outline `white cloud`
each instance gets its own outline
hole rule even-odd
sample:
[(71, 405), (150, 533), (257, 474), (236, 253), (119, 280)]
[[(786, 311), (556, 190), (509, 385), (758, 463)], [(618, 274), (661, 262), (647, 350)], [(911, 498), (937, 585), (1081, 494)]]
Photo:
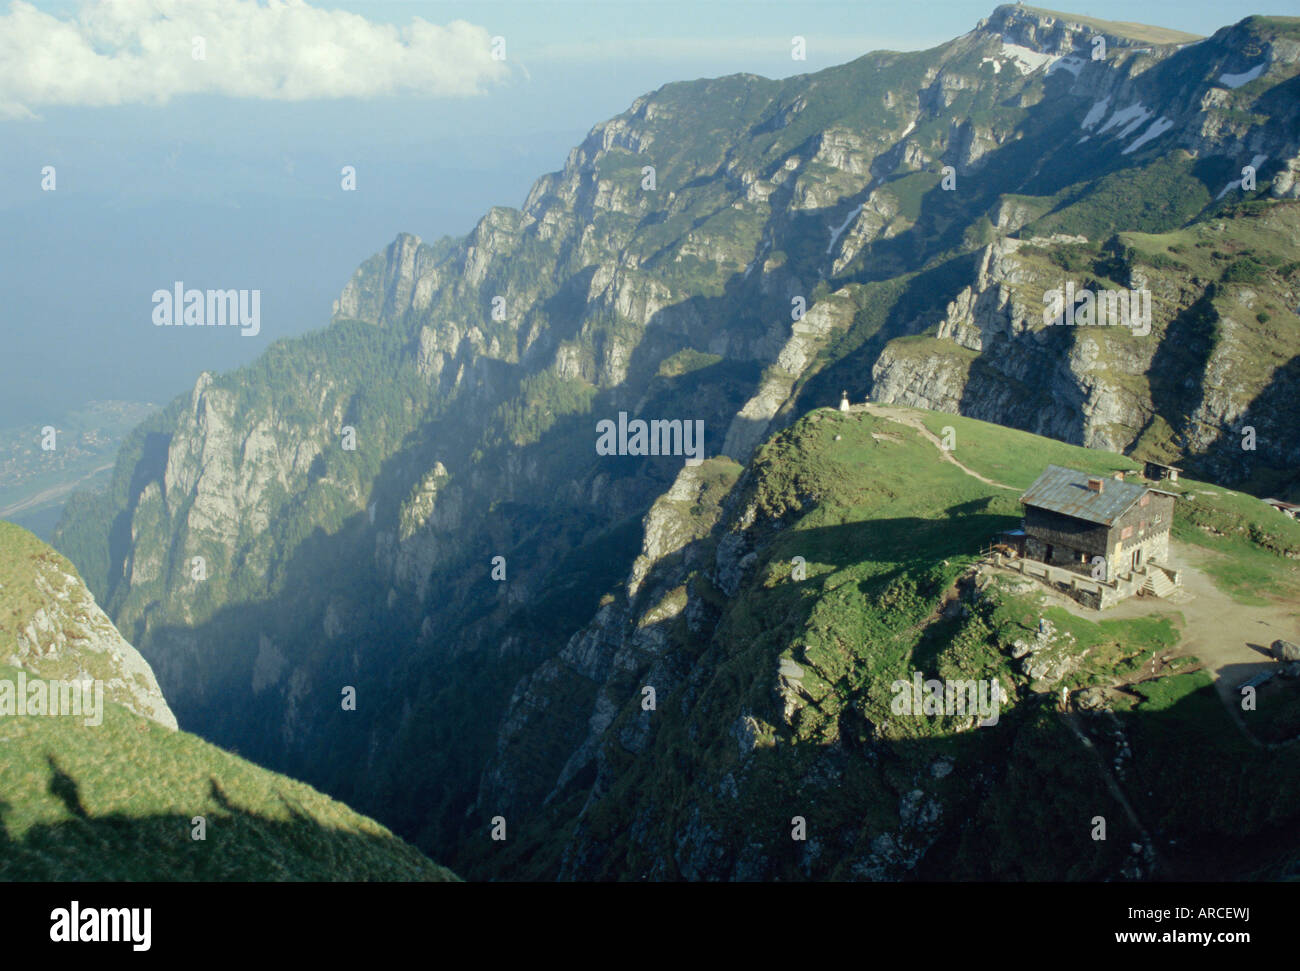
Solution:
[[(137, 103), (161, 104), (178, 95), (201, 93), (260, 99), (292, 100), (413, 94), (434, 97), (473, 95), (507, 76), (506, 64), (491, 57), (491, 37), (484, 28), (459, 20), (440, 26), (415, 17), (404, 27), (375, 22), (347, 11), (317, 9), (300, 0), (89, 0), (73, 16), (60, 18), (17, 0), (0, 17), (0, 118), (30, 118), (34, 108), (57, 105), (98, 106)], [(195, 37), (204, 39), (205, 60), (193, 57)]]

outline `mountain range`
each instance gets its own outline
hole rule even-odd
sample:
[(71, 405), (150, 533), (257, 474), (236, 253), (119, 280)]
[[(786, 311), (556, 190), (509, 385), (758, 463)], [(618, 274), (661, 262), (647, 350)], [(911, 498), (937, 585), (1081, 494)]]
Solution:
[[(1004, 5), (966, 34), (927, 52), (875, 52), (833, 69), (778, 81), (747, 75), (667, 85), (600, 125), (515, 208), (492, 208), (467, 237), (427, 243), (406, 232), (355, 271), (323, 331), (273, 345), (250, 367), (209, 374), (125, 439), (107, 491), (73, 496), (54, 539), (123, 636), (140, 650), (182, 728), (345, 801), (468, 878), (667, 879), (1236, 877), (1292, 872), (1299, 845), (1269, 839), (1293, 823), (1298, 767), (1239, 738), (1203, 673), (1161, 661), (1179, 642), (1173, 621), (1082, 621), (1055, 607), (1045, 629), (1029, 592), (990, 580), (974, 562), (990, 535), (1017, 522), (1016, 497), (1048, 460), (1106, 473), (1150, 459), (1186, 469), (1181, 537), (1228, 558), (1227, 587), (1249, 572), (1265, 596), (1293, 596), (1300, 531), (1249, 494), (1300, 499), (1300, 18), (1250, 17), (1207, 37)], [(996, 678), (1010, 696), (997, 727), (891, 722), (887, 684), (913, 670)], [(1161, 674), (1105, 702), (1124, 742), (1106, 741), (1156, 784), (1135, 809), (1110, 768), (1079, 757), (1075, 729), (1049, 708), (1059, 690), (1109, 692), (1149, 666)], [(599, 454), (598, 425), (621, 419), (704, 424), (704, 462), (673, 454)], [(1148, 294), (1150, 330), (1045, 320), (1047, 294), (1064, 289)], [(1107, 816), (1122, 836), (1090, 840), (1087, 818)], [(1025, 665), (1009, 653), (1028, 636), (1047, 660)], [(927, 439), (952, 430), (961, 469)], [(1061, 652), (1086, 643), (1090, 660), (1067, 664)], [(791, 840), (796, 816), (815, 835)]]

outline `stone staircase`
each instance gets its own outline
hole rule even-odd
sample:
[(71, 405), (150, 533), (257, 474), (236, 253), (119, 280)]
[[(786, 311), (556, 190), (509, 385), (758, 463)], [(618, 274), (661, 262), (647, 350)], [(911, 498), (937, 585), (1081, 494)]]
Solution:
[(1164, 570), (1156, 566), (1148, 567), (1145, 583), (1141, 589), (1142, 595), (1150, 595), (1165, 598), (1176, 592), (1177, 587)]

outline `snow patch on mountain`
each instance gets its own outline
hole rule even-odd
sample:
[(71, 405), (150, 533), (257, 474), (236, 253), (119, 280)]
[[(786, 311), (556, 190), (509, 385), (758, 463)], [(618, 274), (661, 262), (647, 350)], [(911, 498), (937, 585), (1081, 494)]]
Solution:
[(1226, 73), (1220, 76), (1219, 82), (1229, 88), (1236, 89), (1260, 77), (1268, 64), (1262, 63), (1244, 73), (1236, 74), (1230, 74)]
[(828, 255), (831, 253), (838, 239), (862, 210), (864, 204), (858, 204), (849, 214), (843, 223), (838, 227), (832, 229), (830, 242), (826, 251)]
[(1047, 72), (1049, 76), (1058, 70), (1063, 70), (1067, 71), (1076, 77), (1078, 76), (1087, 62), (1084, 58), (1074, 55), (1068, 55), (1061, 58), (1050, 65)]
[(1126, 138), (1132, 134), (1155, 114), (1138, 102), (1128, 107), (1117, 111), (1110, 119), (1096, 134), (1103, 134), (1118, 126), (1122, 126), (1117, 133), (1117, 137)]
[(1166, 132), (1173, 127), (1174, 122), (1165, 117), (1161, 117), (1152, 123), (1148, 129), (1123, 151), (1125, 155), (1130, 154), (1150, 141)]
[[(1242, 180), (1239, 178), (1226, 184), (1216, 197), (1216, 201), (1223, 198), (1228, 192), (1241, 187)], [(1267, 161), (1268, 155), (1256, 154), (1250, 162), (1250, 166), (1258, 171), (1265, 161)]]
[(1059, 59), (1058, 55), (1048, 54), (1023, 46), (1008, 42), (1004, 39), (1001, 46), (1002, 53), (1014, 62), (1022, 75), (1027, 75), (1047, 65), (1051, 65)]
[(1108, 95), (1106, 98), (1092, 106), (1080, 125), (1083, 130), (1089, 130), (1096, 126), (1103, 119), (1109, 108), (1111, 98)]

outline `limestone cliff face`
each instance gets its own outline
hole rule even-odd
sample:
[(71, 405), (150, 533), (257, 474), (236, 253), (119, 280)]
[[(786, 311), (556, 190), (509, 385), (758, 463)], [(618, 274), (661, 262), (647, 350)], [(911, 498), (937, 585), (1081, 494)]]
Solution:
[[(872, 367), (873, 395), (879, 400), (962, 414), (1097, 448), (1125, 452), (1141, 446), (1153, 422), (1165, 422), (1173, 431), (1179, 457), (1239, 482), (1262, 462), (1240, 446), (1242, 427), (1251, 426), (1279, 451), (1261, 460), (1267, 466), (1300, 459), (1300, 448), (1278, 404), (1296, 395), (1287, 375), (1300, 346), (1294, 331), (1277, 332), (1263, 307), (1296, 303), (1296, 285), (1282, 278), (1241, 286), (1190, 278), (1182, 266), (1131, 266), (1125, 281), (1101, 280), (1106, 289), (1146, 289), (1151, 295), (1150, 333), (1110, 326), (1070, 327), (1045, 323), (1043, 294), (1070, 281), (1084, 289), (1084, 279), (1041, 257), (1052, 252), (1085, 252), (1086, 238), (1057, 235), (1049, 238), (1003, 239), (983, 249), (975, 281), (958, 292), (928, 331), (934, 339), (894, 341), (885, 346)], [(1300, 212), (1288, 207), (1259, 217), (1249, 232), (1274, 232), (1285, 239), (1300, 241)], [(1224, 235), (1212, 226), (1203, 233), (1203, 241)], [(1196, 355), (1183, 353), (1199, 342), (1205, 345)]]
[[(619, 594), (600, 607), (590, 624), (573, 635), (559, 652), (516, 686), (479, 785), (476, 807), (489, 815), (531, 813), (563, 794), (576, 777), (594, 771), (596, 780), (588, 799), (598, 799), (615, 779), (604, 747), (614, 718), (625, 711), (629, 691), (641, 698), (666, 697), (677, 688), (686, 668), (678, 650), (684, 630), (699, 628), (689, 615), (688, 575), (703, 565), (708, 536), (722, 513), (721, 503), (741, 468), (726, 458), (714, 458), (698, 466), (684, 466), (666, 493), (657, 499), (642, 521), (642, 547)], [(648, 741), (651, 708), (644, 707), (617, 731), (628, 751), (639, 752)], [(529, 739), (540, 735), (552, 738), (553, 761), (538, 762), (529, 747)], [(556, 697), (569, 699), (564, 709), (556, 707)]]
[[(873, 366), (873, 395), (877, 400), (951, 412), (1019, 427), (1049, 436), (1107, 448), (1111, 443), (1098, 438), (1120, 419), (1137, 435), (1145, 423), (1141, 414), (1115, 415), (1104, 408), (1114, 394), (1103, 376), (1088, 369), (1097, 359), (1091, 334), (1081, 338), (1082, 345), (1071, 351), (1061, 346), (1062, 332), (1043, 327), (1041, 294), (1056, 284), (1061, 271), (1039, 270), (1015, 258), (1021, 241), (1007, 238), (983, 249), (975, 281), (957, 294), (938, 323), (934, 340), (915, 343), (900, 339), (886, 346)], [(1140, 375), (1149, 364), (1153, 341), (1131, 359), (1131, 373)], [(1120, 354), (1132, 355), (1134, 351), (1125, 345)]]
[(178, 723), (164, 698), (151, 669), (136, 649), (124, 640), (67, 561), (23, 529), (8, 523), (0, 523), (0, 607), (6, 618), (0, 626), (0, 660), (39, 678), (69, 681), (96, 680), (104, 683), (104, 697), (173, 730)]
[[(793, 521), (768, 509), (756, 496), (762, 476), (788, 472), (769, 455), (745, 470), (713, 460), (702, 467), (684, 469), (643, 520), (643, 546), (622, 589), (550, 661), (516, 685), (472, 809), (480, 815), (546, 819), (561, 828), (552, 843), (562, 847), (552, 875), (568, 881), (610, 877), (610, 844), (636, 845), (637, 879), (766, 880), (783, 871), (771, 850), (778, 841), (756, 831), (741, 807), (773, 796), (770, 766), (777, 737), (787, 737), (805, 709), (821, 702), (831, 673), (784, 658), (759, 671), (734, 668), (736, 650), (725, 646), (743, 589), (762, 581), (758, 565)], [(952, 759), (936, 758), (880, 798), (893, 809), (889, 824), (863, 826), (855, 812), (853, 824), (839, 831), (823, 816), (824, 833), (798, 853), (798, 874), (808, 878), (835, 870), (838, 879), (897, 880), (909, 877), (948, 823), (935, 783), (953, 771)], [(853, 751), (841, 740), (806, 753), (798, 781), (785, 779), (802, 800), (812, 793), (834, 791), (854, 760), (875, 766), (889, 759), (885, 748)], [(800, 490), (796, 499), (804, 515), (818, 507), (818, 496)], [(535, 739), (551, 741), (545, 759), (538, 759)], [(737, 842), (726, 828), (751, 832), (749, 842)], [(681, 800), (675, 793), (688, 775), (690, 796)]]
[[(1299, 349), (1289, 325), (1280, 332), (1267, 322), (1275, 307), (1292, 322), (1298, 309), (1295, 282), (1284, 273), (1238, 288), (1201, 276), (1195, 261), (1134, 265), (1123, 280), (1102, 280), (1099, 285), (1150, 288), (1155, 312), (1150, 336), (1128, 338), (1101, 330), (1058, 332), (1041, 324), (1041, 295), (1092, 268), (1074, 254), (1086, 253), (1087, 236), (1034, 232), (1054, 225), (1021, 196), (1002, 197), (989, 213), (994, 233), (1020, 233), (984, 247), (975, 279), (956, 288), (944, 311), (909, 322), (908, 331), (932, 340), (894, 340), (872, 362), (872, 393), (878, 398), (987, 419), (1089, 446), (1120, 450), (1145, 449), (1239, 481), (1282, 463), (1238, 447), (1244, 427), (1266, 435), (1287, 463), (1300, 454), (1278, 408), (1293, 398), (1290, 375)], [(1020, 8), (1001, 7), (979, 31), (998, 34), (1004, 48), (986, 58), (988, 64), (1045, 77), (1043, 105), (1080, 105), (1072, 151), (1082, 155), (1102, 151), (1136, 159), (1158, 150), (1176, 165), (1216, 164), (1223, 175), (1206, 187), (1213, 203), (1242, 192), (1243, 169), (1250, 166), (1262, 192), (1273, 198), (1294, 198), (1300, 105), (1280, 92), (1296, 76), (1300, 47), (1288, 33), (1271, 33), (1256, 20), (1245, 21), (1200, 42), (1157, 37), (1153, 42), (1105, 34), (1087, 24)], [(1264, 229), (1292, 246), (1298, 237), (1295, 211), (1283, 208), (1264, 215), (1241, 235)], [(1177, 349), (1200, 341), (1188, 318), (1200, 316), (1213, 331), (1212, 346), (1189, 356)], [(1120, 211), (1103, 232), (1139, 227), (1141, 220)], [(1104, 58), (1081, 57), (1100, 35), (1109, 50)], [(1210, 248), (1223, 223), (1200, 235), (1196, 245)], [(1266, 114), (1241, 110), (1248, 105), (1270, 107)], [(1092, 251), (1106, 239), (1093, 236)], [(1128, 169), (1125, 180), (1142, 181)]]

